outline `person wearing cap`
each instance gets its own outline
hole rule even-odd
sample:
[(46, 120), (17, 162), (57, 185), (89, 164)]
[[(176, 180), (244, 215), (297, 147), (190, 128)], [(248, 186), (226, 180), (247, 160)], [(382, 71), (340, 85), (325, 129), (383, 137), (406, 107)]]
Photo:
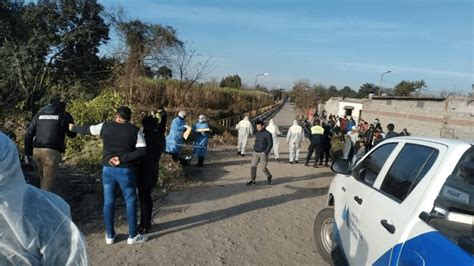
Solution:
[(305, 166), (309, 166), (309, 161), (310, 161), (313, 154), (314, 152), (315, 156), (315, 159), (313, 167), (317, 169), (317, 163), (322, 150), (323, 139), (324, 135), (324, 128), (320, 126), (320, 120), (316, 119), (314, 122), (314, 126), (312, 127), (311, 128), (311, 140), (310, 138), (311, 143), (308, 150), (308, 154), (306, 160)]
[(157, 113), (153, 112), (143, 118), (142, 123), (144, 136), (146, 143), (146, 155), (139, 160), (139, 166), (137, 170), (137, 181), (138, 195), (140, 202), (140, 221), (138, 230), (140, 234), (145, 234), (151, 230), (152, 222), (153, 201), (151, 195), (153, 188), (155, 187), (158, 180), (159, 172), (159, 166), (161, 155), (165, 148), (166, 141), (165, 137), (166, 119), (167, 121), (166, 113), (161, 106), (157, 111)]
[(74, 123), (73, 117), (66, 110), (66, 104), (57, 99), (53, 99), (50, 104), (41, 109), (34, 117), (29, 126), (25, 138), (25, 159), (28, 164), (31, 160), (31, 155), (36, 164), (39, 174), (41, 180), (40, 185), (42, 189), (52, 192), (55, 191), (54, 185), (58, 169), (62, 159), (62, 155), (65, 151), (65, 135), (73, 139), (77, 134), (69, 130), (68, 125)]
[(88, 126), (79, 126), (69, 125), (71, 131), (81, 134), (100, 136), (103, 142), (103, 165), (102, 178), (104, 193), (104, 206), (103, 208), (106, 231), (106, 244), (114, 244), (117, 235), (114, 229), (114, 217), (116, 194), (116, 189), (120, 188), (126, 204), (127, 219), (128, 225), (128, 244), (135, 244), (144, 242), (149, 238), (145, 235), (139, 234), (137, 223), (137, 211), (136, 202), (137, 178), (135, 174), (135, 168), (138, 161), (146, 155), (146, 142), (143, 134), (138, 127), (130, 123), (132, 115), (131, 110), (127, 107), (123, 106), (117, 109), (115, 116), (114, 121), (100, 123), (100, 124)]
[(166, 147), (165, 151), (172, 156), (174, 161), (178, 161), (181, 148), (184, 142), (183, 137), (184, 132), (189, 126), (185, 124), (185, 120), (187, 113), (184, 111), (180, 111), (177, 117), (172, 121), (168, 136), (166, 138)]
[(197, 123), (193, 125), (192, 130), (193, 133), (196, 134), (196, 138), (193, 145), (194, 146), (193, 151), (193, 156), (197, 156), (198, 158), (198, 162), (197, 166), (201, 168), (204, 164), (204, 160), (207, 153), (207, 149), (210, 130), (209, 126), (207, 122), (207, 117), (204, 115), (200, 115)]

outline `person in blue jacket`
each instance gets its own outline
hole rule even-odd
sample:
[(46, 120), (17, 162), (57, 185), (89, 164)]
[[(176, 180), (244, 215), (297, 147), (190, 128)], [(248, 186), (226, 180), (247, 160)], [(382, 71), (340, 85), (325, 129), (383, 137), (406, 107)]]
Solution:
[(194, 146), (193, 151), (193, 155), (198, 157), (198, 162), (197, 166), (202, 167), (204, 163), (205, 156), (207, 155), (207, 149), (210, 130), (208, 125), (206, 116), (204, 115), (200, 115), (199, 118), (198, 122), (193, 126), (192, 131), (197, 136), (193, 146)]
[(189, 126), (185, 124), (186, 112), (184, 111), (180, 111), (177, 117), (172, 121), (169, 133), (166, 139), (166, 153), (171, 154), (174, 161), (178, 161), (178, 157), (181, 150), (182, 145), (184, 141), (183, 138), (183, 133)]

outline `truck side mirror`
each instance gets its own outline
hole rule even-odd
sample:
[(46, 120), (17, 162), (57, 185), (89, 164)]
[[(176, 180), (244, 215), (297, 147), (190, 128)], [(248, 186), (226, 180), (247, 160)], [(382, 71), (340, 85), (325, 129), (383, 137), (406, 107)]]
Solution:
[(351, 173), (351, 161), (347, 159), (338, 159), (332, 164), (331, 169), (335, 173), (347, 175)]

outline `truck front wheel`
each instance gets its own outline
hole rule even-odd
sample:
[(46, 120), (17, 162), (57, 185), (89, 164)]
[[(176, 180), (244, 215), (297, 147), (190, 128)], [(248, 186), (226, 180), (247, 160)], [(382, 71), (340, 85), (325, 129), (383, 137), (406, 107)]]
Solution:
[(322, 258), (326, 261), (332, 264), (336, 264), (335, 259), (335, 254), (339, 253), (336, 243), (333, 238), (334, 212), (334, 208), (325, 208), (319, 212), (315, 220), (314, 225), (314, 234), (315, 242), (317, 250)]

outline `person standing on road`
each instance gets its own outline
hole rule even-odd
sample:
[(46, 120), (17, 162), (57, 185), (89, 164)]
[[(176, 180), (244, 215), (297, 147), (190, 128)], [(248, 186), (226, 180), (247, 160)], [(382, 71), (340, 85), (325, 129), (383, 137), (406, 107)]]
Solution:
[(192, 129), (193, 133), (197, 135), (196, 139), (194, 142), (193, 155), (198, 157), (198, 162), (197, 166), (201, 168), (204, 164), (204, 160), (207, 153), (208, 142), (210, 130), (209, 126), (207, 122), (207, 119), (205, 115), (200, 115), (198, 119), (199, 119), (197, 123), (194, 125)]
[(268, 184), (272, 184), (272, 176), (267, 167), (268, 161), (268, 155), (271, 150), (273, 145), (273, 141), (271, 133), (266, 130), (265, 126), (263, 121), (256, 121), (256, 127), (257, 131), (255, 135), (255, 142), (252, 162), (251, 167), (251, 180), (246, 185), (255, 185), (256, 176), (257, 172), (257, 167), (259, 163), (263, 173), (266, 175)]
[(250, 121), (248, 116), (245, 116), (243, 120), (242, 120), (237, 124), (236, 128), (238, 131), (238, 152), (237, 150), (238, 155), (245, 156), (245, 151), (248, 139), (248, 137), (253, 135), (253, 127)]
[(36, 188), (27, 184), (23, 175), (16, 146), (7, 136), (0, 131), (0, 240), (0, 265), (89, 265), (86, 250), (86, 242), (83, 236), (71, 219), (69, 205), (57, 195)]
[(320, 122), (319, 120), (315, 120), (314, 125), (311, 129), (311, 142), (306, 160), (305, 166), (309, 166), (309, 162), (311, 159), (313, 152), (315, 155), (315, 159), (313, 167), (317, 168), (318, 157), (320, 156), (322, 149), (323, 138), (324, 132), (324, 128), (320, 126)]
[(161, 156), (165, 148), (166, 139), (165, 139), (166, 117), (163, 112), (158, 111), (158, 113), (153, 113), (145, 117), (142, 121), (143, 131), (146, 144), (146, 155), (139, 162), (139, 166), (137, 170), (137, 185), (140, 204), (141, 214), (139, 228), (138, 230), (140, 234), (146, 234), (151, 230), (152, 220), (153, 201), (151, 195), (153, 189), (156, 185), (159, 175), (159, 164)]
[(69, 130), (68, 125), (74, 123), (72, 116), (65, 110), (66, 104), (56, 99), (43, 108), (39, 113), (35, 115), (28, 128), (25, 138), (25, 159), (28, 164), (32, 155), (38, 169), (41, 182), (40, 187), (47, 191), (53, 192), (57, 171), (62, 160), (62, 155), (65, 151), (65, 135), (73, 139), (77, 134)]
[(351, 137), (348, 132), (347, 134), (344, 135), (344, 139), (343, 154), (343, 159), (345, 159), (352, 160), (352, 159), (354, 152), (354, 145)]
[(180, 152), (183, 144), (184, 143), (183, 138), (183, 133), (189, 126), (185, 124), (186, 112), (184, 111), (180, 111), (177, 117), (172, 121), (169, 133), (166, 139), (166, 152), (171, 155), (174, 161), (178, 161)]
[(387, 129), (388, 131), (385, 136), (384, 139), (388, 139), (390, 138), (397, 137), (400, 135), (394, 131), (395, 127), (394, 124), (390, 123), (387, 125)]
[(305, 137), (304, 136), (303, 128), (299, 125), (297, 120), (293, 120), (293, 125), (289, 128), (286, 139), (288, 144), (289, 144), (289, 158), (290, 164), (297, 163), (298, 163), (299, 159), (299, 155), (302, 142), (303, 142)]
[(273, 149), (275, 157), (276, 162), (280, 162), (279, 157), (279, 141), (278, 136), (282, 134), (281, 133), (278, 126), (275, 124), (273, 119), (272, 118), (269, 122), (269, 125), (265, 128), (272, 134), (273, 142)]
[(117, 235), (114, 229), (114, 217), (116, 194), (117, 187), (120, 188), (126, 203), (126, 207), (128, 226), (128, 244), (133, 244), (145, 242), (149, 237), (138, 233), (137, 222), (136, 192), (137, 188), (137, 179), (135, 173), (135, 167), (139, 159), (143, 158), (146, 154), (146, 141), (140, 129), (131, 123), (132, 111), (127, 107), (123, 106), (117, 109), (114, 121), (101, 123), (96, 125), (88, 126), (78, 126), (70, 125), (70, 130), (77, 133), (98, 136), (102, 137), (103, 145), (103, 169), (102, 174), (104, 193), (104, 219), (107, 233), (106, 236), (106, 244), (113, 244)]
[(410, 136), (410, 134), (407, 129), (408, 128), (404, 128), (402, 132), (399, 133), (400, 136)]
[(331, 158), (330, 151), (332, 146), (331, 141), (333, 134), (330, 125), (327, 124), (323, 122), (324, 133), (323, 135), (321, 152), (319, 156), (319, 165), (322, 165), (324, 157), (325, 159), (325, 166), (328, 167), (329, 159)]

